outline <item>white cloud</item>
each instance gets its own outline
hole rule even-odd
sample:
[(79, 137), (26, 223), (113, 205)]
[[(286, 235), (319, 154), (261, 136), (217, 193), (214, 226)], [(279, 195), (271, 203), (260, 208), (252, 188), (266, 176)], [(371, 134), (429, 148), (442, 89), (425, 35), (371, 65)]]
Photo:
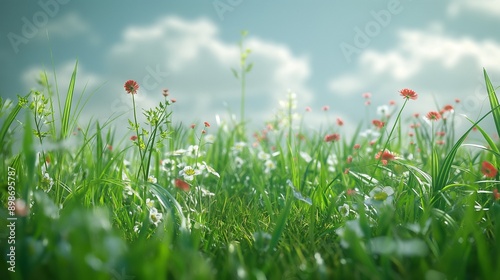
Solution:
[[(142, 93), (149, 97), (139, 105), (145, 107), (154, 106), (161, 98), (161, 89), (170, 88), (171, 96), (177, 98), (175, 117), (188, 122), (196, 120), (214, 119), (215, 114), (223, 115), (227, 112), (226, 103), (233, 112), (239, 111), (240, 91), (239, 81), (234, 78), (230, 69), (239, 67), (240, 56), (237, 42), (226, 43), (218, 37), (218, 28), (211, 21), (204, 19), (189, 21), (176, 17), (166, 17), (148, 26), (133, 26), (126, 29), (123, 34), (122, 40), (114, 45), (107, 56), (107, 64), (111, 66), (109, 70), (112, 74), (110, 85), (120, 88), (126, 79), (136, 79), (142, 86)], [(288, 88), (296, 92), (304, 102), (312, 100), (312, 94), (305, 84), (310, 74), (309, 60), (305, 57), (298, 57), (291, 52), (287, 46), (278, 45), (249, 35), (244, 45), (252, 50), (247, 61), (254, 63), (253, 69), (247, 76), (246, 109), (248, 118), (255, 122), (272, 117), (272, 110), (277, 106), (277, 101), (285, 96)], [(151, 74), (158, 71), (158, 75)]]
[(496, 17), (500, 16), (500, 6), (498, 1), (492, 0), (463, 0), (459, 1), (450, 1), (447, 10), (448, 15), (454, 17), (458, 16), (464, 11), (474, 11), (479, 13)]
[(468, 37), (456, 38), (445, 34), (438, 28), (430, 28), (426, 30), (411, 30), (403, 29), (398, 32), (398, 42), (392, 48), (381, 51), (373, 49), (367, 49), (361, 54), (356, 66), (355, 70), (331, 79), (328, 84), (333, 94), (360, 96), (362, 92), (369, 91), (373, 93), (375, 106), (385, 103), (391, 99), (402, 103), (399, 98), (398, 91), (407, 87), (416, 90), (419, 94), (418, 101), (411, 101), (411, 107), (404, 109), (409, 113), (417, 112), (424, 114), (431, 110), (436, 110), (436, 101), (439, 106), (452, 103), (456, 97), (463, 101), (458, 107), (458, 113), (464, 113), (474, 118), (487, 112), (488, 105), (482, 74), (483, 67), (487, 70), (494, 85), (499, 85), (495, 81), (500, 72), (500, 44), (490, 40), (476, 41)]

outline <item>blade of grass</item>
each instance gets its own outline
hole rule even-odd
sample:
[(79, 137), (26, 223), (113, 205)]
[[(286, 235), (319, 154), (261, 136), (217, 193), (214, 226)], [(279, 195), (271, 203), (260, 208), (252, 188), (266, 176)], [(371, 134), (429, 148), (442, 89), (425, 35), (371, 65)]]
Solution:
[(485, 69), (483, 67), (483, 71), (485, 79), (486, 87), (491, 107), (493, 112), (492, 112), (497, 132), (500, 136), (500, 110), (496, 109), (497, 107), (498, 109), (499, 104), (495, 91), (493, 87)]
[(63, 114), (62, 117), (60, 138), (62, 139), (66, 137), (67, 136), (70, 129), (69, 124), (70, 123), (71, 109), (72, 104), (77, 72), (78, 61), (76, 61), (75, 65), (70, 81), (66, 97)]
[(18, 96), (19, 100), (16, 105), (7, 117), (0, 131), (0, 145), (4, 146), (4, 140), (5, 136), (7, 133), (9, 128), (13, 122), (23, 106), (28, 102), (27, 100), (31, 93), (30, 93), (23, 97)]

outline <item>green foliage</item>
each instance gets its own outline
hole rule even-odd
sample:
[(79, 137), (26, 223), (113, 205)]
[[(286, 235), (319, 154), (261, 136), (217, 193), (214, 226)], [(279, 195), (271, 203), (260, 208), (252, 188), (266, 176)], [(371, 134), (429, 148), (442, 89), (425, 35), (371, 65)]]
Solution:
[[(477, 121), (454, 143), (437, 142), (454, 136), (435, 136), (438, 131), (454, 131), (454, 113), (446, 121), (437, 121), (430, 125), (419, 119), (402, 120), (402, 109), (412, 105), (409, 100), (394, 117), (391, 128), (385, 127), (378, 133), (362, 131), (363, 123), (358, 126), (351, 140), (345, 139), (342, 126), (330, 124), (322, 131), (306, 130), (296, 116), (308, 117), (296, 111), (296, 95), (289, 93), (275, 119), (269, 121), (252, 142), (243, 140), (238, 130), (243, 125), (221, 122), (217, 128), (207, 123), (201, 129), (170, 124), (171, 104), (166, 101), (151, 109), (144, 109), (146, 127), (139, 122), (135, 113), (127, 125), (138, 135), (136, 140), (116, 141), (113, 127), (127, 124), (93, 122), (73, 132), (80, 109), (71, 105), (76, 77), (76, 64), (65, 103), (58, 113), (53, 111), (54, 97), (47, 82), (41, 84), (48, 93), (33, 91), (15, 106), (2, 106), (0, 117), (5, 118), (0, 134), (3, 143), (14, 143), (19, 133), (21, 149), (3, 148), (1, 166), (16, 170), (16, 273), (8, 271), (9, 264), (5, 261), (0, 264), (0, 279), (356, 279), (491, 279), (500, 272), (500, 201), (497, 196), (498, 177), (481, 173), (481, 162), (488, 161), (497, 166), (499, 153), (497, 143), (479, 124), (486, 117), (496, 118), (498, 106), (491, 82), (484, 72), (492, 110)], [(466, 141), (475, 126), (487, 144), (471, 144)], [(54, 114), (62, 116), (60, 133), (54, 133)], [(2, 226), (5, 231), (9, 209), (1, 208)], [(62, 138), (76, 144), (51, 147), (51, 143), (61, 143)], [(2, 239), (0, 247), (4, 257), (10, 249)], [(326, 142), (325, 133), (343, 136)], [(3, 202), (9, 195), (6, 186), (0, 193)], [(391, 153), (385, 159), (378, 152), (390, 149)], [(410, 124), (412, 136), (406, 137), (406, 124)], [(244, 72), (251, 71), (251, 64), (245, 65)], [(25, 118), (22, 122), (15, 119), (23, 113)], [(236, 78), (243, 78), (240, 73), (234, 71)], [(40, 115), (49, 122), (40, 122)]]

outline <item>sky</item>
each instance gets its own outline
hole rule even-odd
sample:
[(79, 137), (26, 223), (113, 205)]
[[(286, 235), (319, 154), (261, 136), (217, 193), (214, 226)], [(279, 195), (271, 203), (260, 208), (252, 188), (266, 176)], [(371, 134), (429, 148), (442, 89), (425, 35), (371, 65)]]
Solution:
[[(0, 12), (0, 72), (0, 93), (2, 97), (14, 99), (37, 87), (36, 80), (41, 71), (46, 71), (61, 94), (65, 94), (76, 60), (78, 64), (76, 94), (89, 98), (81, 115), (81, 126), (92, 120), (105, 120), (117, 117), (117, 131), (123, 132), (132, 113), (131, 97), (124, 92), (123, 83), (131, 78), (140, 84), (137, 102), (139, 108), (152, 108), (163, 98), (162, 91), (165, 87), (177, 101), (172, 107), (174, 121), (185, 124), (209, 122), (216, 123), (216, 116), (227, 122), (233, 113), (239, 121), (240, 83), (233, 75), (230, 68), (239, 68), (239, 43), (242, 29), (249, 31), (243, 46), (252, 50), (247, 60), (254, 66), (247, 76), (245, 117), (253, 129), (263, 128), (265, 120), (272, 120), (289, 92), (295, 92), (297, 99), (297, 112), (303, 114), (304, 122), (311, 129), (320, 130), (342, 117), (347, 131), (352, 131), (362, 120), (379, 118), (377, 108), (394, 100), (398, 109), (404, 103), (398, 92), (404, 88), (414, 89), (419, 95), (418, 100), (409, 102), (405, 108), (405, 114), (424, 113), (453, 103), (456, 113), (475, 119), (488, 111), (488, 101), (484, 85), (483, 68), (487, 70), (494, 85), (500, 85), (500, 0), (439, 1), (413, 0), (317, 1), (280, 0), (274, 1), (255, 0), (163, 1), (90, 1), (56, 0), (25, 1), (7, 0)], [(372, 93), (371, 105), (366, 109), (362, 93)], [(322, 111), (323, 106), (329, 106), (328, 112)], [(462, 102), (454, 104), (456, 97)], [(312, 112), (304, 112), (309, 106)]]

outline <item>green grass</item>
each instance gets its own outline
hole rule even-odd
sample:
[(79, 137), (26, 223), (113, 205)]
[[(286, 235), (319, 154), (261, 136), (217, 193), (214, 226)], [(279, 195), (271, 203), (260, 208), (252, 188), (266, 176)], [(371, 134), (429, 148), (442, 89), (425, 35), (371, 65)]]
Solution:
[[(498, 175), (488, 178), (480, 171), (484, 161), (497, 165), (499, 154), (498, 143), (479, 126), (484, 118), (494, 118), (498, 129), (500, 118), (495, 90), (485, 71), (485, 79), (492, 111), (476, 121), (472, 121), (469, 129), (454, 142), (454, 119), (460, 117), (456, 112), (448, 112), (446, 121), (438, 120), (429, 125), (420, 118), (403, 119), (400, 111), (413, 105), (408, 98), (398, 114), (383, 120), (388, 124), (374, 137), (363, 137), (363, 128), (372, 123), (370, 119), (358, 125), (352, 138), (346, 139), (341, 126), (329, 123), (324, 133), (306, 129), (291, 117), (298, 112), (292, 94), (286, 97), (288, 106), (253, 139), (241, 134), (244, 118), (242, 111), (242, 123), (198, 124), (193, 128), (171, 123), (171, 104), (167, 99), (155, 108), (145, 108), (146, 125), (137, 121), (134, 112), (130, 112), (130, 137), (117, 141), (114, 128), (128, 124), (115, 120), (102, 124), (96, 121), (77, 127), (81, 106), (72, 108), (77, 69), (76, 63), (63, 107), (58, 94), (52, 92), (46, 77), (41, 89), (19, 99), (17, 105), (2, 100), (0, 140), (2, 149), (1, 171), (2, 229), (0, 279), (491, 279), (500, 274), (500, 202), (492, 193), (498, 186)], [(9, 211), (9, 182), (15, 182), (16, 199), (15, 272), (10, 272), (8, 235)], [(485, 144), (467, 143), (476, 126)], [(376, 154), (387, 149), (395, 156), (386, 162)], [(342, 137), (337, 141), (325, 142), (324, 136), (336, 132)], [(26, 203), (30, 212), (23, 211), (21, 202)], [(435, 134), (446, 130), (445, 136)]]

